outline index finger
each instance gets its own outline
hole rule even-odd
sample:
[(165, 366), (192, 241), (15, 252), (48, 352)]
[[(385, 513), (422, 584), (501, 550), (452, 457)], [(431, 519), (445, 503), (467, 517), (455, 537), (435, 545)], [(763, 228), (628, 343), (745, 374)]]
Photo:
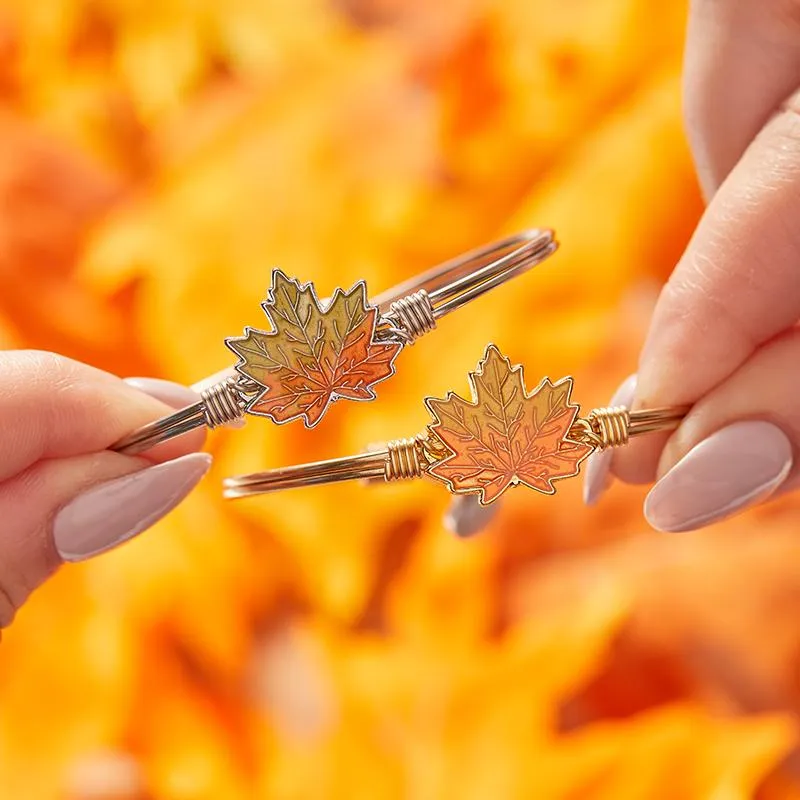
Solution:
[[(800, 99), (796, 94), (759, 134), (711, 201), (686, 251), (660, 296), (640, 360), (636, 405), (642, 407), (694, 403), (743, 364), (759, 346), (794, 325), (800, 317), (800, 113)], [(660, 441), (634, 446), (614, 456), (614, 472), (623, 479), (637, 482), (653, 478)]]
[[(67, 457), (102, 451), (132, 430), (169, 412), (169, 408), (159, 401), (131, 387), (115, 376), (55, 354), (35, 351), (11, 351), (0, 354), (0, 482), (16, 474), (42, 459)], [(144, 457), (165, 460), (190, 452), (202, 444), (203, 433), (194, 433), (146, 453)]]
[(703, 188), (709, 198), (737, 162), (748, 145), (779, 105), (797, 86), (800, 73), (800, 4), (795, 0), (691, 0), (687, 37), (684, 74), (684, 106), (689, 138)]
[(796, 95), (784, 111), (766, 125), (710, 204), (687, 249), (663, 291), (656, 308), (640, 364), (637, 399), (645, 404), (693, 402), (730, 374), (751, 355), (759, 345), (796, 323), (800, 315), (800, 120), (800, 100)]

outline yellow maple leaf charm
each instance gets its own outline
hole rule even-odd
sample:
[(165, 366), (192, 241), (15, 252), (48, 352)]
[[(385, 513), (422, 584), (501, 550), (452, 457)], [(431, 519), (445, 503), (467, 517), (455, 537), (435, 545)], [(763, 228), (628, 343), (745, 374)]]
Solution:
[(375, 341), (378, 308), (368, 305), (365, 282), (359, 281), (348, 291), (337, 289), (325, 305), (319, 302), (311, 283), (302, 284), (276, 269), (272, 275), (272, 284), (263, 308), (273, 327), (270, 333), (246, 327), (245, 336), (228, 339), (225, 344), (241, 358), (235, 368), (263, 388), (249, 403), (247, 409), (251, 413), (266, 416), (278, 424), (301, 418), (307, 427), (315, 427), (332, 401), (341, 398), (364, 401), (376, 398), (372, 386), (394, 374), (394, 360), (402, 348), (401, 344)]
[(429, 427), (430, 433), (446, 447), (448, 454), (429, 469), (429, 474), (447, 483), (451, 491), (459, 493), (480, 493), (480, 502), (485, 505), (495, 500), (511, 485), (522, 484), (546, 494), (554, 494), (553, 481), (577, 475), (580, 463), (594, 450), (591, 446), (570, 440), (568, 436), (580, 407), (570, 402), (572, 378), (564, 378), (554, 384), (546, 377), (535, 390), (526, 395), (522, 365), (515, 366), (493, 345), (489, 345), (476, 371), (468, 375), (474, 399), (470, 402), (451, 392), (445, 399), (427, 398), (425, 402), (435, 421)]

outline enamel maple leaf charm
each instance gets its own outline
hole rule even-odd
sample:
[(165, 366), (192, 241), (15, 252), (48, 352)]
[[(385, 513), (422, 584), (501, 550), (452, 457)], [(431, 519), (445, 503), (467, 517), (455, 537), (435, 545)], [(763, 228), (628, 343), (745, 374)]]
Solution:
[(570, 402), (572, 378), (565, 378), (555, 383), (546, 378), (528, 395), (525, 390), (522, 365), (515, 366), (493, 345), (489, 345), (476, 371), (468, 375), (474, 399), (470, 402), (451, 392), (445, 399), (427, 398), (425, 402), (435, 421), (428, 427), (432, 436), (442, 444), (448, 453), (430, 466), (428, 473), (446, 483), (451, 491), (458, 493), (480, 493), (479, 501), (485, 505), (497, 499), (510, 485), (522, 484), (546, 494), (554, 494), (553, 481), (577, 475), (580, 463), (594, 450), (590, 445), (570, 440), (569, 433), (580, 407)]
[(302, 284), (276, 269), (272, 274), (272, 284), (263, 308), (273, 328), (270, 333), (246, 327), (244, 337), (227, 339), (226, 345), (240, 357), (235, 369), (263, 388), (248, 403), (247, 410), (251, 413), (268, 417), (278, 424), (301, 418), (309, 429), (318, 423), (331, 403), (340, 398), (362, 401), (375, 399), (373, 386), (394, 374), (394, 361), (401, 348), (400, 344), (375, 340), (378, 309), (368, 304), (365, 283), (359, 280), (348, 292), (338, 288), (324, 306), (318, 299), (310, 283)]
[(626, 445), (631, 437), (677, 428), (690, 410), (689, 405), (635, 410), (620, 406), (594, 409), (578, 418), (579, 406), (571, 402), (572, 378), (564, 378), (554, 383), (546, 378), (531, 392), (526, 394), (522, 365), (514, 365), (493, 345), (487, 347), (476, 371), (468, 375), (473, 397), (468, 401), (450, 391), (445, 399), (425, 398), (425, 403), (433, 419), (424, 432), (414, 437), (391, 440), (364, 453), (274, 469), (226, 479), (224, 496), (230, 499), (249, 497), (285, 489), (353, 480), (393, 482), (430, 476), (444, 482), (453, 494), (476, 495), (479, 503), (485, 507), (501, 496), (509, 486), (523, 484), (544, 494), (555, 494), (554, 481), (577, 476), (581, 462), (591, 453)]

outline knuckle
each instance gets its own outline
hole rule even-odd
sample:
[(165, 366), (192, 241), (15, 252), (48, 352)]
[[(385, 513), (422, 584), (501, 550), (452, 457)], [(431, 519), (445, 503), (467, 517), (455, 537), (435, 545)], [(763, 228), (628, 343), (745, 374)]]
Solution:
[[(664, 287), (656, 312), (656, 320), (659, 332), (660, 357), (667, 357), (675, 365), (697, 364), (701, 360), (712, 360), (720, 369), (725, 361), (729, 366), (752, 348), (753, 336), (746, 323), (729, 300), (731, 293), (728, 287), (730, 277), (721, 272), (712, 260), (692, 251)], [(713, 328), (714, 336), (708, 335)]]

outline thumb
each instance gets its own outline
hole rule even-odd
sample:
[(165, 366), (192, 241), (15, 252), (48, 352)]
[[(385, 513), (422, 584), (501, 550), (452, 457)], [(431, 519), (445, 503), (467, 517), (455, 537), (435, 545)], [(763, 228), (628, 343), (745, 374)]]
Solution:
[[(640, 360), (634, 408), (694, 404), (741, 369), (757, 350), (796, 325), (800, 315), (800, 282), (797, 278), (797, 266), (800, 255), (800, 227), (796, 223), (800, 209), (800, 90), (785, 102), (785, 108), (768, 122), (713, 197), (687, 249), (660, 296)], [(653, 435), (613, 454), (614, 475), (632, 483), (651, 482), (667, 437)]]
[(141, 459), (107, 450), (114, 442), (134, 428), (167, 412), (167, 406), (155, 398), (164, 391), (138, 391), (114, 376), (53, 354), (15, 351), (0, 354), (0, 627), (6, 626), (28, 595), (65, 560), (78, 561), (104, 551), (145, 530), (180, 502), (206, 473), (212, 461), (208, 455), (189, 452), (202, 443), (202, 436), (186, 436)]
[(7, 625), (21, 602), (64, 561), (81, 561), (113, 548), (147, 529), (173, 509), (187, 496), (209, 469), (212, 457), (207, 454), (194, 453), (155, 465), (146, 460), (107, 451), (99, 453), (41, 462), (0, 486), (0, 518), (5, 521), (0, 530), (0, 626)]
[(698, 402), (669, 441), (662, 454), (658, 469), (659, 479), (645, 501), (645, 515), (653, 527), (665, 531), (687, 531), (715, 522), (766, 499), (777, 492), (789, 491), (800, 487), (800, 463), (795, 456), (800, 450), (800, 413), (797, 406), (797, 385), (795, 365), (800, 357), (800, 330), (794, 329), (762, 347), (738, 370)]

